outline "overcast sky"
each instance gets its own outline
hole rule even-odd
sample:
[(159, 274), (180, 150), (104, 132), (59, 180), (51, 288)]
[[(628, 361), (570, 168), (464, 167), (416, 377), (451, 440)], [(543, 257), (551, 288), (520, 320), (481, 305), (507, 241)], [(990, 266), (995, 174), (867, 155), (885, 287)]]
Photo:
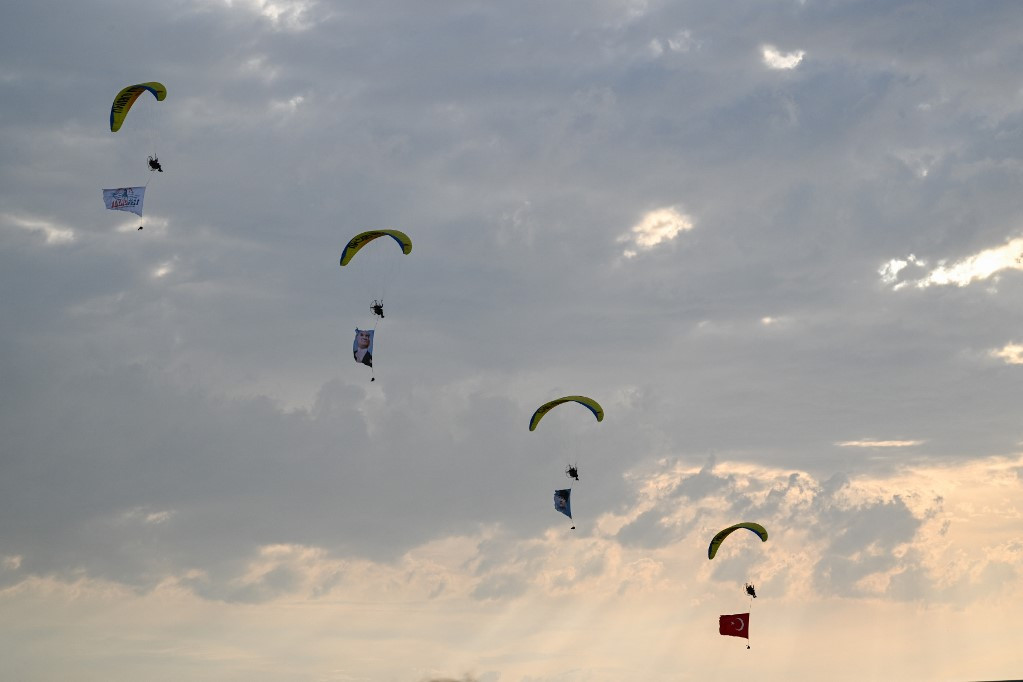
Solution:
[[(1016, 2), (537, 0), (508, 1), (70, 0), (5, 6), (0, 37), (0, 678), (25, 681), (594, 682), (754, 679), (955, 680), (1019, 677), (1023, 563), (1023, 76), (1023, 6)], [(117, 134), (108, 129), (110, 103), (123, 86), (148, 81), (166, 84), (165, 102), (143, 94)], [(340, 250), (357, 232), (402, 229), (414, 242), (409, 256), (385, 237), (339, 268)], [(101, 189), (147, 185), (144, 216), (105, 210)], [(557, 407), (530, 433), (529, 416), (542, 402), (571, 393), (593, 397), (605, 408), (602, 423), (576, 403)], [(716, 530), (743, 520), (763, 523), (770, 540), (740, 531), (708, 562), (705, 549)], [(376, 325), (373, 372), (352, 360), (353, 331)], [(718, 615), (750, 611), (751, 643), (717, 634)], [(573, 521), (554, 511), (553, 490), (572, 487)], [(368, 304), (384, 295), (386, 319), (374, 321)], [(145, 157), (156, 152), (166, 172), (148, 173)]]

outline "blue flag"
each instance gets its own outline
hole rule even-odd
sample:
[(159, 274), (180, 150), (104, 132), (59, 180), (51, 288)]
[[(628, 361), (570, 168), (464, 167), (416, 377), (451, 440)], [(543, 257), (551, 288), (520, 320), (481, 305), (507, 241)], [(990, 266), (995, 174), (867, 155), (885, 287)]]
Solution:
[(571, 519), (572, 517), (570, 503), (570, 497), (571, 489), (563, 489), (554, 491), (554, 505), (556, 510), (566, 515)]
[(361, 330), (357, 328), (353, 344), (353, 353), (355, 361), (373, 367), (373, 348), (374, 330)]

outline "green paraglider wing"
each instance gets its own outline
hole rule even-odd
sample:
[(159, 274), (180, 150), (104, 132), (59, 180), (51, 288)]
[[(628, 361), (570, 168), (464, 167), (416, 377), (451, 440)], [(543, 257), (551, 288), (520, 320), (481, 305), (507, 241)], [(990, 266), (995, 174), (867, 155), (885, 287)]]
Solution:
[(739, 529), (747, 529), (758, 535), (763, 542), (766, 542), (768, 538), (768, 533), (762, 525), (752, 522), (742, 522), (719, 531), (712, 539), (708, 548), (708, 559), (713, 559), (717, 552), (719, 547), (726, 537), (733, 532)]
[(165, 86), (158, 82), (147, 82), (128, 86), (121, 90), (114, 99), (110, 113), (110, 130), (115, 133), (120, 129), (129, 110), (141, 94), (148, 91), (154, 95), (158, 101), (163, 101), (166, 97), (167, 92)]
[(375, 230), (363, 232), (355, 236), (347, 243), (342, 252), (340, 260), (340, 266), (346, 266), (359, 250), (368, 243), (380, 237), (388, 236), (394, 239), (401, 248), (402, 252), (407, 255), (412, 251), (412, 243), (410, 239), (407, 235), (400, 231), (387, 229), (388, 230)]
[(594, 400), (585, 396), (573, 396), (567, 396), (553, 400), (542, 405), (533, 413), (529, 423), (529, 430), (534, 431), (542, 418), (552, 409), (557, 406), (567, 402), (576, 402), (581, 404), (592, 412), (599, 423), (604, 417), (604, 412), (601, 406)]

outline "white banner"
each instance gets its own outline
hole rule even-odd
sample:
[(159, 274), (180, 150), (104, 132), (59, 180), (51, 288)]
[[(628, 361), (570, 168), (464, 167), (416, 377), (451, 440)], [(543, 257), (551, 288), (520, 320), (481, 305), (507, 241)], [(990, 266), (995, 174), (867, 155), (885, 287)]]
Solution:
[(145, 187), (127, 187), (111, 189), (103, 189), (103, 196), (106, 209), (126, 211), (142, 216)]

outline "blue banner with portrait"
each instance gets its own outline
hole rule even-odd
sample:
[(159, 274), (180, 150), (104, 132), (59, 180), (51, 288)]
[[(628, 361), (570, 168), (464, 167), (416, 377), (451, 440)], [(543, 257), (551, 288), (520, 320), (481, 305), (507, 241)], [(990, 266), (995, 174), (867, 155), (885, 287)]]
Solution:
[(570, 497), (571, 489), (563, 489), (554, 491), (554, 505), (556, 510), (564, 514), (570, 518), (572, 518), (570, 502)]
[(362, 364), (373, 367), (373, 348), (374, 330), (361, 330), (357, 328), (355, 331), (355, 337), (353, 343), (353, 352), (355, 361)]

